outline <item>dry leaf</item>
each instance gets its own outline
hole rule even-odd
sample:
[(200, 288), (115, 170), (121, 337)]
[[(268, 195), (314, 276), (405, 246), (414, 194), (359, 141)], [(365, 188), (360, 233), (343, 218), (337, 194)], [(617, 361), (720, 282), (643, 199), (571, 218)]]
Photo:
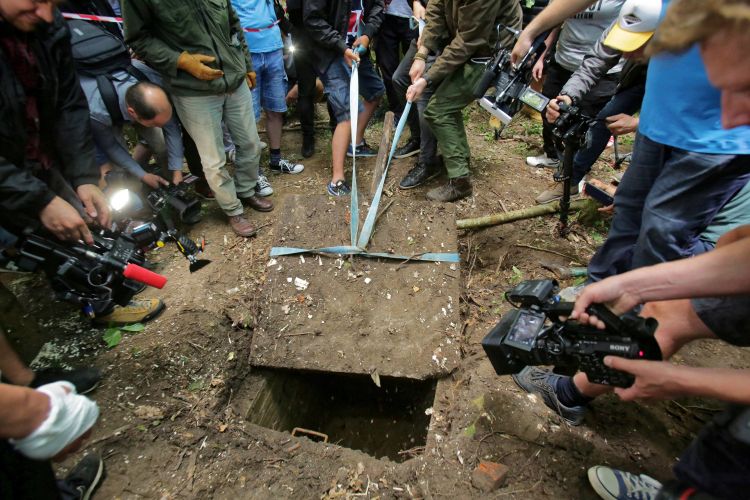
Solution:
[(221, 424), (219, 429), (221, 433), (225, 432), (228, 426), (227, 424)]
[(419, 291), (419, 287), (414, 286), (413, 289), (415, 293)]

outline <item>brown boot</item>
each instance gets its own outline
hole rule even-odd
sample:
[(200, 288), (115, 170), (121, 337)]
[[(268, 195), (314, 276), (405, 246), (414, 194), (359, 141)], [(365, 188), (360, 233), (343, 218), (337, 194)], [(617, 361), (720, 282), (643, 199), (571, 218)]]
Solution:
[(242, 198), (239, 199), (243, 204), (249, 206), (249, 207), (261, 212), (271, 212), (274, 208), (273, 202), (267, 200), (255, 193), (251, 196)]
[(256, 233), (256, 229), (254, 225), (241, 214), (240, 215), (228, 216), (228, 221), (232, 229), (237, 235), (247, 237), (254, 236)]
[(452, 178), (445, 184), (429, 191), (426, 196), (428, 200), (432, 200), (446, 202), (452, 202), (472, 195), (473, 191), (473, 187), (468, 174), (456, 178)]

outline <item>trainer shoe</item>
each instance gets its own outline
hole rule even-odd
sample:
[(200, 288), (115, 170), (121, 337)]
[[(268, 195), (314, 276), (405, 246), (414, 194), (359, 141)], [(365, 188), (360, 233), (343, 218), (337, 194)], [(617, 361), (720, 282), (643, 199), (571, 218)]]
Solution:
[[(67, 492), (75, 492), (76, 496), (72, 497), (78, 500), (90, 500), (94, 492), (99, 485), (104, 475), (104, 464), (102, 459), (97, 454), (88, 454), (76, 464), (62, 482), (65, 484), (61, 487)], [(66, 495), (65, 498), (71, 498)]]
[(304, 158), (308, 158), (314, 155), (315, 151), (315, 136), (303, 136), (303, 140), (301, 148), (301, 154)]
[[(365, 141), (356, 147), (356, 157), (376, 157), (378, 153), (378, 150), (373, 148)], [(347, 151), (347, 157), (353, 157), (352, 148), (351, 144), (350, 144)]]
[(336, 196), (350, 196), (351, 190), (350, 186), (347, 184), (345, 180), (341, 179), (334, 183), (329, 183), (328, 187), (328, 191), (329, 195)]
[(33, 380), (29, 386), (31, 388), (37, 388), (47, 384), (62, 381), (66, 381), (72, 383), (75, 387), (77, 393), (81, 395), (86, 394), (92, 391), (98, 386), (101, 376), (101, 371), (97, 368), (83, 368), (72, 370), (45, 370), (37, 371)]
[(609, 500), (652, 500), (656, 499), (662, 487), (660, 482), (644, 474), (636, 475), (602, 466), (595, 466), (588, 469), (588, 477), (592, 486), (602, 499)]
[(417, 138), (410, 138), (407, 142), (402, 148), (398, 149), (394, 152), (394, 158), (398, 159), (412, 156), (420, 152), (420, 140)]
[(425, 197), (429, 200), (447, 202), (452, 202), (473, 195), (473, 187), (468, 174), (465, 175), (449, 179), (448, 182), (440, 186), (429, 191)]
[(266, 142), (262, 141), (260, 141), (260, 144), (261, 150), (264, 150), (268, 148), (268, 144)]
[(553, 374), (551, 370), (527, 366), (527, 367), (517, 374), (512, 375), (513, 379), (519, 387), (529, 393), (536, 393), (542, 396), (544, 403), (551, 409), (561, 416), (571, 425), (577, 426), (583, 424), (585, 409), (583, 406), (567, 407), (560, 403), (555, 392), (556, 382), (560, 377)]
[(259, 166), (259, 176), (257, 184), (255, 189), (257, 194), (264, 197), (269, 196), (274, 192), (272, 187), (268, 181), (261, 168)]
[[(535, 199), (538, 204), (545, 204), (562, 198), (563, 196), (564, 182), (554, 182), (549, 185), (550, 186)], [(570, 193), (571, 197), (579, 195), (579, 189), (578, 184), (571, 184), (570, 189)]]
[[(626, 162), (630, 164), (632, 157), (632, 153), (627, 153), (625, 154), (620, 156), (621, 164)], [(617, 160), (614, 153), (609, 156), (610, 160), (615, 161)]]
[(613, 181), (618, 184), (621, 182), (625, 173), (625, 171), (622, 171), (613, 176)]
[(125, 307), (115, 305), (113, 310), (107, 314), (96, 317), (93, 321), (94, 324), (99, 325), (124, 326), (136, 323), (143, 323), (152, 320), (163, 312), (165, 308), (164, 302), (159, 299), (146, 299), (142, 300), (132, 301)]
[(422, 163), (417, 163), (407, 174), (401, 181), (399, 184), (399, 189), (406, 190), (412, 189), (439, 175), (441, 171), (435, 164), (429, 165)]
[(269, 169), (275, 172), (281, 173), (292, 174), (297, 174), (302, 172), (305, 167), (301, 164), (296, 164), (285, 159), (281, 159), (278, 165), (269, 164)]
[(526, 158), (526, 163), (531, 166), (536, 167), (541, 167), (555, 169), (559, 168), (559, 159), (548, 158), (546, 154), (539, 156), (532, 156)]
[(233, 148), (226, 152), (226, 163), (229, 164), (234, 164), (236, 157), (236, 150), (237, 149)]
[(215, 200), (215, 196), (210, 188), (206, 179), (202, 178), (195, 182), (194, 187), (194, 191), (197, 196), (205, 200), (211, 201)]

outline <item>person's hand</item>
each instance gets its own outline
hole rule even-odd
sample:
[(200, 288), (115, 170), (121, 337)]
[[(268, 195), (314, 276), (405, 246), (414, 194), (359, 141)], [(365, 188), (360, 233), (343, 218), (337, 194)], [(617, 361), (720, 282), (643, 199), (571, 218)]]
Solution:
[(418, 1), (414, 1), (413, 4), (413, 13), (416, 18), (420, 19), (425, 20), (426, 10), (424, 6)]
[(564, 102), (568, 105), (572, 105), (572, 99), (566, 95), (561, 96), (557, 96), (556, 100), (550, 100), (547, 106), (546, 111), (547, 121), (553, 124), (560, 115), (560, 108), (558, 104), (558, 100)]
[(624, 114), (619, 114), (607, 118), (607, 127), (614, 136), (619, 136), (638, 131), (639, 118)]
[(188, 54), (187, 52), (183, 52), (178, 59), (177, 66), (178, 68), (191, 74), (197, 78), (206, 81), (210, 81), (219, 78), (224, 75), (223, 71), (217, 69), (213, 69), (205, 65), (204, 63), (210, 63), (215, 61), (214, 57), (201, 54)]
[(257, 83), (257, 76), (256, 74), (253, 70), (252, 72), (248, 72), (246, 75), (246, 81), (250, 90), (252, 90), (256, 87)]
[(107, 229), (111, 226), (112, 222), (111, 213), (108, 202), (106, 198), (98, 186), (91, 184), (86, 184), (77, 187), (77, 195), (84, 205), (86, 214), (93, 220), (97, 221), (100, 227)]
[(352, 67), (353, 62), (356, 62), (358, 65), (360, 61), (360, 56), (353, 51), (352, 49), (348, 48), (347, 48), (344, 54), (345, 61), (349, 67)]
[(423, 78), (420, 78), (407, 89), (406, 98), (408, 102), (416, 102), (420, 97), (427, 85), (427, 81)]
[(296, 103), (298, 99), (299, 94), (298, 85), (294, 85), (292, 89), (287, 93), (286, 98), (286, 103), (289, 105)]
[(582, 324), (589, 324), (603, 330), (606, 326), (595, 316), (591, 316), (585, 311), (592, 303), (599, 303), (604, 304), (618, 316), (623, 314), (642, 303), (636, 293), (623, 289), (621, 276), (612, 276), (601, 281), (586, 286), (577, 296), (574, 310), (569, 318), (575, 319)]
[(57, 196), (39, 213), (42, 224), (51, 232), (61, 240), (66, 241), (77, 241), (82, 240), (88, 245), (94, 245), (94, 240), (85, 222), (81, 217), (77, 210), (66, 201)]
[[(610, 196), (614, 197), (617, 188), (610, 184), (606, 184), (602, 182), (597, 179), (590, 179), (589, 183), (605, 192)], [(599, 208), (598, 211), (603, 212), (614, 213), (614, 206), (612, 205)]]
[(173, 171), (172, 178), (172, 183), (176, 185), (177, 184), (181, 183), (183, 180), (183, 172), (181, 171)]
[(543, 75), (544, 65), (544, 59), (540, 58), (534, 66), (532, 70), (532, 75), (535, 81), (540, 81)]
[(426, 61), (419, 59), (415, 58), (409, 73), (412, 83), (413, 83), (420, 79), (424, 73), (426, 66)]
[(169, 186), (169, 182), (161, 177), (150, 173), (146, 173), (140, 180), (149, 186), (154, 189), (160, 188), (160, 185)]
[(511, 55), (511, 61), (513, 65), (518, 65), (521, 60), (528, 52), (532, 45), (534, 38), (528, 30), (523, 30), (519, 38), (516, 42)]
[(370, 38), (366, 35), (362, 35), (353, 42), (352, 47), (354, 49), (356, 49), (356, 47), (361, 46), (367, 49), (369, 48)]
[(676, 366), (667, 361), (633, 360), (608, 355), (604, 360), (605, 365), (611, 368), (627, 372), (637, 376), (634, 384), (629, 388), (615, 388), (616, 392), (623, 401), (632, 401), (639, 399), (649, 402), (653, 402), (680, 397), (686, 395), (677, 381), (681, 378), (679, 373), (687, 368)]

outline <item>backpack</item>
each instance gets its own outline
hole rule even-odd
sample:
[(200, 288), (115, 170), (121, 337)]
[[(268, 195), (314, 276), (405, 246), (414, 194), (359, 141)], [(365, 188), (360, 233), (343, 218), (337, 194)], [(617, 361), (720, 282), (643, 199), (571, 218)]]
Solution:
[(121, 125), (125, 120), (120, 109), (118, 96), (112, 81), (113, 73), (120, 71), (125, 71), (140, 81), (148, 81), (147, 77), (139, 70), (133, 66), (128, 48), (123, 41), (112, 34), (89, 22), (81, 20), (67, 20), (71, 35), (71, 46), (76, 72), (80, 75), (95, 78), (103, 101), (114, 125)]

